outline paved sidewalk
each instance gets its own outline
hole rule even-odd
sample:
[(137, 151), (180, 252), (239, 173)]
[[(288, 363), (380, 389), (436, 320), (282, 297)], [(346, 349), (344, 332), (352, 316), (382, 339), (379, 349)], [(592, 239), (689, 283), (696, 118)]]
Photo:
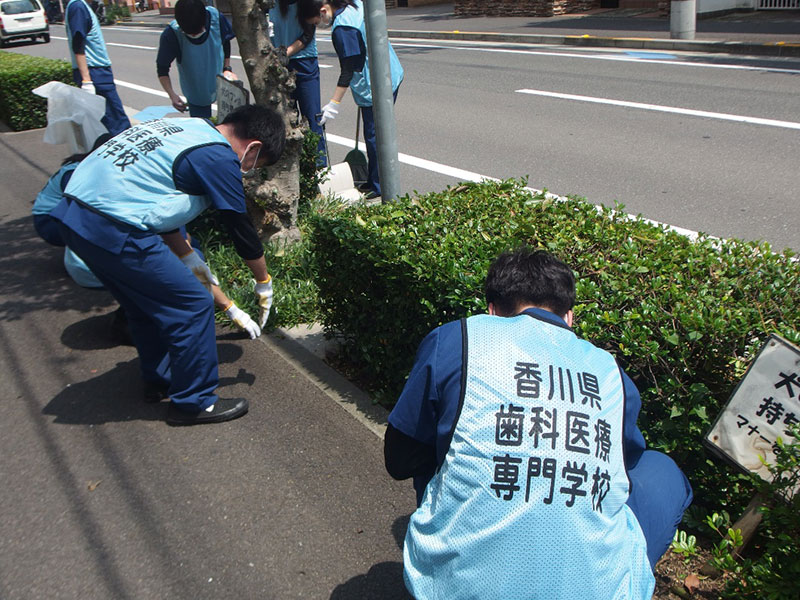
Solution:
[(0, 596), (3, 600), (74, 599), (98, 600), (185, 599), (407, 599), (402, 580), (402, 537), (415, 500), (410, 482), (393, 482), (384, 471), (380, 436), (386, 413), (372, 406), (370, 399), (281, 331), (252, 341), (227, 328), (217, 329), (222, 396), (247, 396), (251, 403), (250, 414), (229, 423), (180, 428), (165, 425), (166, 406), (142, 403), (137, 354), (132, 347), (115, 345), (108, 336), (114, 301), (106, 292), (81, 289), (70, 281), (62, 266), (62, 251), (48, 246), (34, 233), (30, 211), (33, 199), (68, 149), (42, 143), (43, 130), (0, 133), (0, 243), (4, 249), (0, 261), (0, 380), (4, 381), (0, 441), (0, 506)]
[[(418, 7), (387, 9), (387, 19), (390, 37), (511, 43), (634, 48), (779, 56), (800, 56), (800, 10), (743, 12), (708, 18), (698, 18), (696, 40), (671, 40), (669, 18), (637, 9), (597, 9), (587, 13), (565, 15), (547, 18), (521, 17), (455, 17), (452, 2)], [(132, 20), (120, 25), (165, 27), (172, 19), (153, 10), (132, 15)]]

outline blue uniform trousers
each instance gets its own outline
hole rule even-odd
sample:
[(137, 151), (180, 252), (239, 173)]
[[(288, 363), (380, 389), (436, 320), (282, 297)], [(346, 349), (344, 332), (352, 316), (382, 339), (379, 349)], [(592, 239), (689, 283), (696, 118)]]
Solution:
[(657, 451), (646, 450), (633, 466), (628, 465), (628, 474), (631, 485), (631, 489), (627, 504), (631, 508), (643, 531), (647, 544), (648, 559), (653, 567), (670, 545), (685, 511), (691, 503), (693, 495), (691, 487), (686, 477), (670, 457)]
[(65, 244), (61, 232), (61, 223), (47, 214), (33, 214), (34, 227), (39, 236), (48, 243), (55, 246), (63, 247)]
[(321, 111), (320, 88), (320, 76), (318, 58), (307, 57), (309, 58), (291, 59), (289, 63), (289, 69), (294, 71), (296, 88), (291, 97), (298, 102), (301, 114), (308, 120), (310, 129), (320, 137), (318, 144), (318, 154), (317, 167), (323, 167), (327, 166), (322, 126), (317, 122), (317, 116)]
[[(376, 142), (376, 134), (373, 107), (361, 107), (361, 111), (368, 162), (368, 184), (373, 191), (380, 196), (381, 193)], [(393, 97), (395, 101), (400, 87), (393, 92)]]
[[(101, 121), (113, 136), (132, 126), (125, 112), (114, 83), (113, 75), (110, 67), (90, 67), (89, 72), (97, 94), (106, 99), (106, 109), (105, 114)], [(82, 78), (78, 69), (73, 69), (73, 79), (77, 86), (81, 86)]]
[(215, 390), (218, 384), (218, 362), (214, 322), (214, 306), (212, 296), (179, 258), (175, 256), (158, 235), (142, 233), (131, 234), (118, 254), (112, 253), (88, 241), (64, 224), (62, 234), (69, 247), (81, 257), (123, 308), (128, 317), (131, 335), (140, 357), (142, 377), (148, 382), (169, 384), (169, 399), (188, 411), (202, 410), (216, 402)]
[(187, 102), (189, 111), (190, 117), (208, 118), (210, 119), (212, 115), (211, 105), (198, 105)]

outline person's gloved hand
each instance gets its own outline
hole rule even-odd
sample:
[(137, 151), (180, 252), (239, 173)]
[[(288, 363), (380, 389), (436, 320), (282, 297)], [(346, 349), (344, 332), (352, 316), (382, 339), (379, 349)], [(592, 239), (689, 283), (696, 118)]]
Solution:
[(322, 117), (319, 122), (320, 125), (324, 125), (327, 121), (332, 120), (338, 115), (338, 108), (339, 103), (334, 100), (332, 100), (322, 108)]
[(89, 93), (95, 95), (96, 93), (95, 87), (92, 81), (82, 81), (81, 85), (81, 89), (88, 92)]
[(263, 328), (268, 319), (272, 304), (273, 298), (273, 289), (271, 276), (268, 275), (267, 279), (262, 282), (255, 282), (255, 288), (254, 290), (260, 307), (259, 326)]
[(274, 29), (274, 25), (272, 21), (268, 19), (268, 36), (269, 38), (273, 38), (275, 34)]
[(193, 250), (185, 255), (180, 257), (181, 261), (187, 266), (198, 279), (210, 292), (211, 285), (219, 285), (218, 280), (210, 270), (207, 264), (201, 259), (197, 253)]
[(255, 339), (261, 335), (261, 329), (251, 318), (248, 314), (240, 309), (235, 303), (231, 302), (231, 305), (224, 312), (231, 320), (235, 324), (249, 335), (251, 339)]

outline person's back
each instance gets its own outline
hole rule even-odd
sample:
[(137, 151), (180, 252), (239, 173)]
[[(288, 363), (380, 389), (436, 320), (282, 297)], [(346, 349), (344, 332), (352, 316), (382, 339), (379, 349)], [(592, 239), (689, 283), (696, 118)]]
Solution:
[(423, 502), (411, 518), (404, 553), (409, 589), (416, 598), (591, 598), (649, 598), (654, 587), (643, 534), (626, 503), (629, 485), (623, 460), (621, 436), (625, 411), (622, 378), (613, 358), (564, 328), (526, 313), (512, 318), (484, 315), (466, 319), (467, 366), (464, 398), (445, 461), (427, 487)]
[(641, 404), (637, 389), (610, 354), (577, 337), (572, 330), (575, 278), (567, 266), (548, 254), (524, 249), (499, 256), (490, 269), (485, 287), (489, 313), (436, 327), (421, 343), (413, 369), (388, 422), (385, 444), (386, 469), (395, 479), (415, 478), (419, 507), (411, 517), (404, 545), (405, 584), (416, 600), (455, 598), (649, 600), (654, 588), (653, 566), (666, 548), (691, 498), (691, 488), (678, 467), (665, 455), (647, 450), (636, 422)]

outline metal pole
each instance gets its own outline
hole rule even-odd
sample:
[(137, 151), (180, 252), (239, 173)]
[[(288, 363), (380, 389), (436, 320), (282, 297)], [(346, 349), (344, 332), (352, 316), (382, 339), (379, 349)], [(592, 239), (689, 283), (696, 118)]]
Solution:
[(386, 14), (384, 0), (362, 0), (364, 7), (371, 88), (376, 131), (376, 141), (382, 202), (394, 201), (400, 193), (398, 171), (399, 165), (394, 110), (394, 103), (391, 77)]

